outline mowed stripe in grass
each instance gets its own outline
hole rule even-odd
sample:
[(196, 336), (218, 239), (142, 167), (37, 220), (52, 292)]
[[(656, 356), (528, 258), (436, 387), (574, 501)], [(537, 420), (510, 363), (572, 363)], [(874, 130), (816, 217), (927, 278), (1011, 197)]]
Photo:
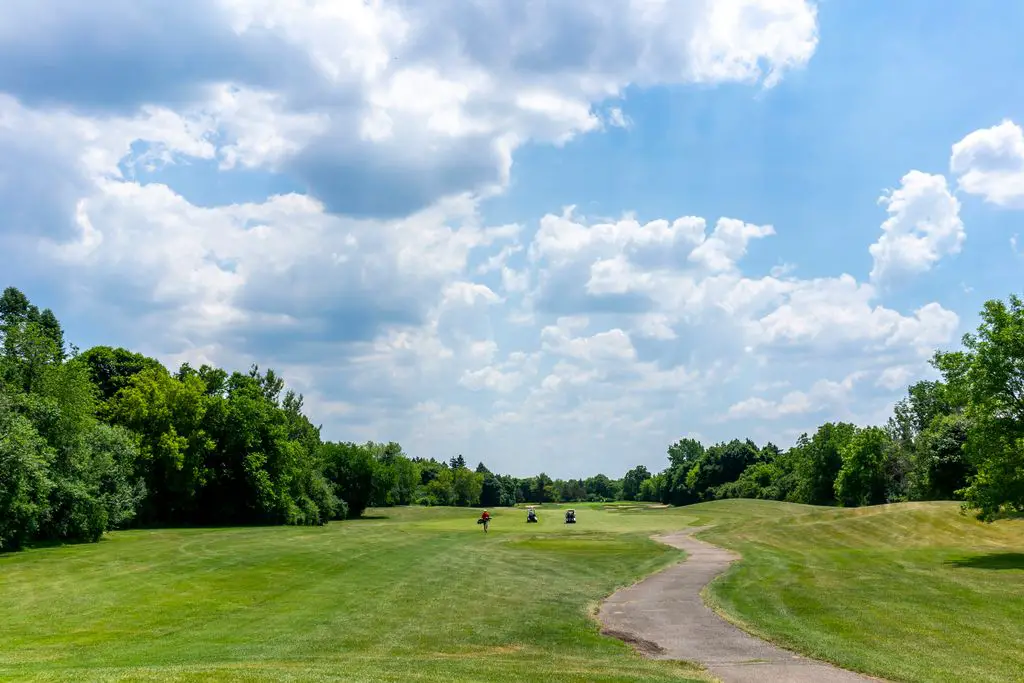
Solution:
[(988, 526), (960, 513), (956, 503), (915, 503), (846, 510), (813, 508), (758, 501), (723, 501), (689, 508), (719, 526), (699, 537), (742, 553), (743, 559), (707, 591), (717, 608), (752, 632), (809, 655), (896, 681), (1024, 681), (1024, 520), (1006, 520)]
[(13, 679), (90, 680), (350, 680), (383, 681), (517, 680), (532, 681), (677, 681), (702, 679), (692, 666), (643, 660), (622, 643), (600, 636), (589, 610), (608, 593), (680, 558), (680, 554), (646, 539), (653, 526), (685, 526), (690, 519), (683, 515), (637, 516), (593, 509), (581, 511), (587, 526), (566, 527), (552, 514), (542, 514), (542, 524), (526, 526), (519, 512), (497, 511), (490, 535), (475, 525), (473, 511), (412, 508), (370, 512), (371, 519), (316, 528), (203, 529), (119, 532), (97, 544), (33, 550), (0, 558), (0, 676)]
[(375, 513), (387, 517), (315, 528), (137, 531), (115, 534), (97, 545), (44, 549), (0, 557), (0, 676), (14, 679), (97, 680), (618, 681), (694, 680), (703, 677), (688, 665), (642, 660), (623, 644), (601, 637), (587, 615), (606, 594), (680, 558), (680, 554), (646, 540), (648, 535), (694, 524), (718, 525), (701, 537), (741, 552), (745, 558), (709, 590), (716, 606), (754, 632), (806, 654), (898, 681), (1024, 681), (1024, 520), (984, 525), (960, 514), (955, 504), (909, 504), (850, 510), (816, 508), (761, 501), (724, 501), (672, 510), (579, 506), (580, 525), (563, 526), (560, 509), (541, 508), (541, 524), (526, 525), (523, 511), (499, 510), (486, 537), (466, 509), (394, 509)]

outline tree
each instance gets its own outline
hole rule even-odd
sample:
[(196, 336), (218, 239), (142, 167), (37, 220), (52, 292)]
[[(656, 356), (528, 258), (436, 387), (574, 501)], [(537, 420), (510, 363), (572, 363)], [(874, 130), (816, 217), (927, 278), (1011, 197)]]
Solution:
[(63, 329), (53, 312), (48, 308), (41, 311), (29, 301), (25, 294), (15, 287), (7, 287), (0, 297), (0, 334), (3, 338), (4, 355), (11, 357), (24, 357), (28, 352), (48, 362), (62, 362), (65, 357), (65, 346)]
[[(161, 366), (159, 361), (125, 349), (106, 346), (95, 346), (78, 355), (88, 368), (91, 380), (99, 391), (99, 398), (105, 401), (110, 399), (119, 391), (128, 385), (132, 377), (145, 370), (153, 370)], [(179, 380), (184, 378), (179, 375)]]
[(0, 551), (16, 550), (36, 535), (43, 525), (49, 511), (48, 501), (53, 485), (48, 476), (49, 461), (53, 456), (45, 441), (27, 418), (15, 412), (7, 395), (0, 388)]
[(690, 471), (705, 452), (705, 448), (699, 441), (689, 438), (684, 438), (669, 446), (668, 451), (669, 466), (665, 471), (665, 481), (663, 486), (662, 501), (675, 505), (684, 505), (697, 502), (699, 497), (687, 486), (687, 480)]
[(65, 360), (65, 344), (63, 328), (50, 308), (46, 308), (41, 311), (36, 321), (45, 337), (52, 341), (55, 349), (55, 357), (58, 362)]
[(394, 493), (398, 483), (397, 478), (397, 472), (394, 466), (396, 455), (387, 452), (384, 445), (372, 442), (368, 442), (364, 447), (369, 450), (374, 460), (372, 494), (370, 504), (377, 507), (381, 507), (394, 505)]
[(425, 486), (439, 475), (441, 471), (447, 469), (446, 463), (439, 462), (432, 458), (428, 460), (413, 457), (413, 461), (419, 469), (420, 479), (420, 485)]
[[(211, 479), (235, 480), (241, 468), (220, 457), (213, 467), (208, 467), (207, 458), (218, 445), (204, 427), (211, 404), (205, 395), (203, 385), (194, 377), (179, 382), (161, 366), (144, 370), (130, 377), (127, 384), (107, 402), (105, 413), (112, 424), (121, 426), (137, 435), (140, 451), (136, 474), (145, 484), (147, 493), (140, 516), (142, 522), (149, 524), (192, 522), (198, 510), (200, 489)], [(220, 425), (215, 426), (215, 430), (234, 439), (247, 439), (247, 435), (231, 432), (237, 425), (229, 426), (223, 422), (229, 419), (222, 406), (217, 406)], [(215, 497), (217, 506), (228, 505), (234, 500)]]
[(689, 490), (700, 499), (711, 499), (715, 497), (714, 488), (736, 481), (748, 466), (758, 461), (760, 451), (750, 439), (743, 441), (735, 439), (729, 442), (717, 444), (704, 451), (687, 474), (686, 485)]
[(911, 487), (914, 498), (922, 500), (952, 500), (959, 497), (957, 492), (966, 487), (973, 471), (965, 453), (965, 448), (970, 430), (970, 421), (964, 415), (942, 415), (932, 421), (919, 436), (912, 455)]
[(16, 388), (19, 392), (28, 393), (36, 391), (46, 368), (60, 364), (62, 355), (56, 344), (36, 321), (5, 323), (2, 328), (4, 338), (3, 355), (0, 359), (0, 380)]
[[(194, 369), (187, 363), (183, 363), (175, 375), (178, 380), (184, 381), (189, 377), (197, 377), (206, 388), (206, 395), (212, 397), (225, 397), (228, 389), (228, 382), (230, 375), (225, 370), (204, 364), (198, 370)], [(303, 400), (301, 395), (296, 396), (293, 392), (287, 392), (285, 401), (291, 401), (290, 406), (282, 406), (293, 410), (301, 411)]]
[(589, 499), (601, 501), (616, 499), (618, 492), (613, 482), (604, 474), (599, 474), (585, 480), (585, 489)]
[(864, 429), (858, 429), (840, 449), (842, 464), (834, 484), (836, 497), (842, 505), (849, 507), (880, 504), (886, 502), (886, 455), (889, 444), (888, 436), (883, 429), (876, 427), (869, 427)]
[(553, 502), (556, 498), (553, 486), (553, 481), (549, 476), (542, 472), (534, 478), (531, 484), (529, 501), (538, 503)]
[(556, 482), (556, 494), (559, 500), (563, 502), (581, 502), (586, 500), (588, 496), (584, 480), (579, 479), (570, 479)]
[(10, 286), (5, 288), (0, 298), (0, 325), (6, 325), (27, 322), (32, 312), (39, 310), (30, 303), (28, 297), (16, 287)]
[(418, 466), (403, 454), (394, 459), (391, 465), (395, 472), (395, 484), (392, 494), (392, 500), (394, 505), (408, 505), (414, 502), (416, 491), (419, 485), (420, 475)]
[(0, 542), (8, 548), (32, 540), (97, 540), (105, 530), (127, 523), (134, 516), (142, 490), (132, 472), (138, 455), (133, 438), (124, 431), (100, 424), (96, 418), (95, 390), (84, 362), (78, 358), (64, 359), (63, 329), (49, 308), (40, 313), (19, 290), (8, 288), (0, 298), (0, 330), (5, 338), (0, 363), (0, 423), (0, 438), (4, 443), (0, 447), (0, 507), (4, 516), (14, 520), (18, 529), (0, 529)]
[(990, 521), (1005, 513), (1024, 510), (1024, 301), (1012, 294), (1008, 303), (996, 300), (986, 302), (981, 313), (981, 321), (976, 334), (966, 334), (963, 339), (964, 351), (936, 354), (932, 362), (942, 373), (952, 401), (966, 405), (965, 415), (969, 420), (965, 451), (975, 473), (962, 492), (966, 508), (975, 510), (980, 519)]
[(454, 505), (456, 501), (454, 485), (454, 474), (452, 469), (445, 467), (425, 486), (426, 500), (429, 504), (436, 505)]
[(335, 495), (346, 503), (348, 518), (359, 518), (372, 500), (374, 489), (374, 478), (377, 465), (370, 448), (350, 442), (328, 442), (321, 445), (320, 458), (324, 468), (324, 475), (333, 487)]
[(452, 487), (454, 495), (454, 504), (458, 506), (474, 506), (479, 505), (482, 491), (484, 476), (465, 467), (461, 467), (452, 470)]
[(810, 438), (805, 434), (800, 437), (795, 448), (797, 487), (794, 496), (797, 502), (815, 505), (831, 505), (836, 504), (835, 481), (843, 464), (841, 449), (849, 442), (856, 430), (854, 425), (847, 423), (826, 423)]
[(626, 473), (623, 479), (622, 488), (622, 496), (624, 500), (637, 500), (642, 486), (643, 482), (651, 478), (651, 474), (644, 465), (638, 465)]
[(486, 507), (509, 507), (516, 505), (516, 483), (513, 477), (498, 475), (488, 472), (483, 475), (479, 505)]
[(13, 345), (17, 337), (14, 332), (21, 329), (28, 323), (38, 316), (38, 309), (30, 303), (25, 294), (15, 287), (7, 287), (0, 296), (0, 332), (4, 339), (4, 355), (10, 357), (16, 355)]
[(497, 507), (503, 505), (503, 489), (500, 480), (492, 474), (489, 473), (481, 475), (484, 477), (482, 481), (480, 500), (480, 505), (486, 508), (493, 507)]
[(690, 438), (684, 438), (669, 446), (668, 451), (668, 456), (671, 468), (680, 467), (684, 469), (689, 470), (705, 452), (704, 446), (697, 440)]
[(785, 499), (780, 485), (785, 473), (779, 463), (779, 455), (772, 460), (767, 462), (756, 462), (747, 467), (742, 474), (736, 481), (719, 486), (715, 491), (715, 498), (775, 499), (780, 500)]
[(660, 473), (647, 478), (642, 482), (637, 496), (637, 500), (652, 502), (659, 502), (662, 498), (662, 491), (664, 486), (665, 478), (664, 473)]

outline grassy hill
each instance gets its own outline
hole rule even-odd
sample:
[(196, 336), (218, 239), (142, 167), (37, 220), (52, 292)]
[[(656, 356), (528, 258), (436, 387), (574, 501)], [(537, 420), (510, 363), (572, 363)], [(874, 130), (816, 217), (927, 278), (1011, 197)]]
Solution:
[(648, 540), (650, 534), (694, 524), (718, 525), (701, 537), (743, 553), (745, 559), (714, 585), (709, 594), (718, 606), (749, 629), (807, 653), (898, 681), (1024, 681), (1024, 520), (983, 525), (959, 514), (954, 504), (910, 504), (850, 510), (825, 509), (759, 501), (725, 501), (671, 510), (632, 506), (579, 506), (579, 525), (562, 526), (560, 510), (539, 506), (540, 525), (525, 525), (525, 511), (495, 510), (490, 534), (484, 536), (471, 510), (403, 508), (371, 511), (371, 519), (313, 528), (200, 529), (115, 532), (98, 544), (36, 549), (0, 557), (0, 676), (9, 679), (343, 680), (354, 681), (684, 681), (704, 678), (689, 665), (643, 660), (618, 641), (601, 637), (589, 614), (604, 595), (680, 558), (682, 554)]
[(740, 552), (744, 558), (707, 591), (718, 610), (750, 631), (809, 655), (897, 681), (1024, 681), (1024, 520), (1009, 520), (986, 525), (960, 513), (957, 503), (911, 503), (852, 509), (827, 509), (771, 502), (735, 500), (693, 506), (686, 509), (717, 528), (698, 537)]

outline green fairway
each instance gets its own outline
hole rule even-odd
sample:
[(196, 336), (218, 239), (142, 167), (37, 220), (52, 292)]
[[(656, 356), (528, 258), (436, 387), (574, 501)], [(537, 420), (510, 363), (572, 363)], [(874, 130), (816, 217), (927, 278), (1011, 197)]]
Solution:
[(805, 653), (893, 680), (920, 681), (1024, 681), (1024, 519), (984, 525), (959, 514), (956, 504), (913, 504), (844, 510), (755, 501), (724, 501), (671, 510), (634, 506), (578, 506), (580, 524), (563, 526), (561, 510), (539, 506), (540, 524), (526, 525), (524, 510), (497, 510), (486, 537), (471, 510), (404, 508), (370, 511), (370, 519), (312, 528), (294, 527), (136, 531), (113, 533), (98, 544), (36, 549), (0, 557), (0, 677), (7, 679), (347, 680), (366, 681), (681, 681), (704, 678), (688, 665), (644, 660), (623, 644), (600, 635), (589, 614), (604, 595), (680, 558), (682, 554), (648, 540), (650, 534), (697, 524), (718, 525), (701, 537), (741, 552), (745, 558), (709, 591), (718, 607), (753, 631)]
[(588, 614), (604, 595), (679, 558), (681, 554), (646, 539), (649, 533), (666, 525), (681, 528), (692, 520), (681, 512), (646, 515), (580, 509), (580, 525), (563, 526), (560, 511), (540, 508), (540, 524), (525, 525), (525, 511), (497, 510), (489, 535), (484, 535), (471, 510), (399, 508), (370, 512), (376, 518), (312, 528), (191, 529), (110, 533), (100, 544), (33, 550), (0, 558), (0, 676), (12, 679), (154, 679), (429, 681), (681, 681), (701, 678), (692, 666), (645, 661), (624, 644), (601, 635)]
[(920, 681), (1024, 682), (1024, 520), (1010, 520), (987, 525), (961, 514), (956, 503), (914, 503), (852, 509), (829, 509), (761, 501), (734, 500), (694, 506), (686, 509), (718, 527), (698, 537), (740, 552), (744, 558), (708, 590), (716, 606), (755, 633), (809, 655), (893, 680)]

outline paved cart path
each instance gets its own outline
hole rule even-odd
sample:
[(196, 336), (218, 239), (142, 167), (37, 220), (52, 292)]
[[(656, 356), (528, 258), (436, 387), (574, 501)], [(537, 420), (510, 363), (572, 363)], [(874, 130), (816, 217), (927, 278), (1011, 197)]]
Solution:
[(880, 680), (855, 673), (787, 651), (746, 633), (715, 614), (702, 600), (701, 591), (709, 582), (728, 568), (739, 556), (732, 552), (693, 538), (692, 534), (708, 527), (699, 527), (656, 538), (660, 542), (686, 551), (688, 555), (685, 560), (611, 596), (600, 608), (599, 619), (603, 625), (602, 632), (628, 642), (652, 658), (685, 660), (702, 664), (714, 675), (726, 683), (848, 683)]

